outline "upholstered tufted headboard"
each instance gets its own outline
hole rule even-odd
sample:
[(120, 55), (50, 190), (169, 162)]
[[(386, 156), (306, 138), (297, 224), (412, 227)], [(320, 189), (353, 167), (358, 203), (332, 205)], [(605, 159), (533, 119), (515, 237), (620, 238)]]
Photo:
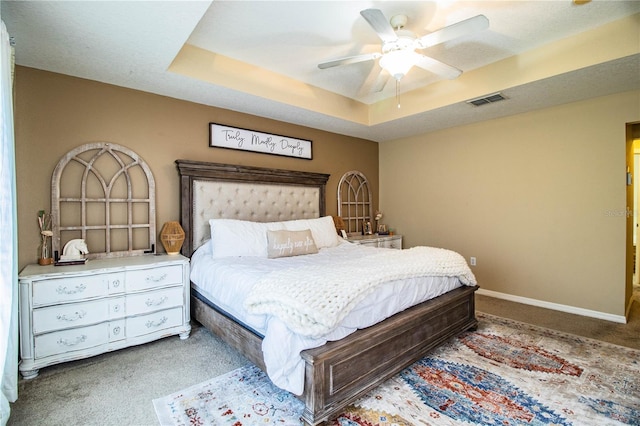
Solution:
[(183, 160), (176, 161), (181, 181), (181, 221), (185, 234), (185, 242), (182, 248), (182, 254), (189, 257), (209, 236), (209, 218), (225, 218), (267, 222), (300, 219), (317, 218), (325, 215), (326, 182), (330, 178), (328, 174), (305, 172)]

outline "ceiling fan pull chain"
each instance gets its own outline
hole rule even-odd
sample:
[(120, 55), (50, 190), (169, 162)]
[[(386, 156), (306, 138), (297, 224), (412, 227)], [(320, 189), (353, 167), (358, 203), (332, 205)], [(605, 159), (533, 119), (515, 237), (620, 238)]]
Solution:
[(399, 91), (399, 85), (400, 81), (398, 80), (396, 80), (396, 96), (397, 106), (398, 110), (400, 108)]

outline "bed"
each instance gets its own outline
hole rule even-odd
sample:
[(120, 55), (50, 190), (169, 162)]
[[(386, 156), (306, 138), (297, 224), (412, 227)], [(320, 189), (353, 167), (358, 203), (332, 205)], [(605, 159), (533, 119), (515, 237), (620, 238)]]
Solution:
[[(302, 374), (300, 398), (305, 404), (303, 419), (306, 424), (315, 425), (330, 419), (348, 404), (420, 358), (451, 337), (478, 325), (475, 316), (474, 295), (477, 285), (460, 285), (437, 296), (400, 311), (379, 322), (352, 332), (344, 337), (300, 352), (302, 363)], [(185, 160), (177, 160), (181, 191), (181, 221), (186, 234), (182, 252), (186, 257), (192, 257), (192, 268), (198, 269), (197, 258), (210, 256), (198, 254), (213, 244), (210, 236), (212, 223), (237, 220), (259, 223), (295, 223), (305, 221), (315, 224), (326, 218), (325, 193), (328, 174), (262, 168)], [(192, 318), (213, 332), (263, 370), (269, 371), (263, 350), (263, 343), (268, 346), (263, 332), (225, 307), (212, 302), (207, 291), (192, 282)], [(340, 245), (330, 249), (321, 248), (320, 253), (336, 250), (353, 250), (349, 243), (340, 240)]]

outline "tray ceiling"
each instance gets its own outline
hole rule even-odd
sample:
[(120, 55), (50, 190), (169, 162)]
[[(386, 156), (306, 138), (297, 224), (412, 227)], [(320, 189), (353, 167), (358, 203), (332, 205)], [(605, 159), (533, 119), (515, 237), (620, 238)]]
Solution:
[[(640, 88), (640, 1), (593, 1), (578, 6), (570, 0), (547, 1), (279, 1), (87, 1), (1, 1), (1, 16), (16, 44), (16, 64), (84, 78), (381, 142), (444, 128), (608, 94)], [(424, 50), (424, 54), (463, 70), (463, 75), (456, 80), (443, 80), (415, 66), (399, 83), (400, 109), (393, 80), (379, 93), (369, 90), (380, 70), (377, 60), (321, 70), (316, 65), (335, 58), (379, 51), (380, 39), (360, 14), (361, 9), (379, 8), (387, 18), (404, 13), (408, 18), (407, 28), (420, 36), (481, 13), (490, 20), (489, 29)], [(464, 101), (500, 91), (507, 100), (478, 108)]]

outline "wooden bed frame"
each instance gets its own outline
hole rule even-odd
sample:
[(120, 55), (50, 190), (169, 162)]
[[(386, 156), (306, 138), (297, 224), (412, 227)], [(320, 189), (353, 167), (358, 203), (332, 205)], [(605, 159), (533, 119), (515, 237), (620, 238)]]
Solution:
[[(477, 287), (462, 286), (447, 293), (401, 312), (371, 327), (359, 330), (341, 340), (328, 343), (320, 347), (303, 351), (302, 357), (306, 363), (304, 393), (299, 397), (305, 404), (303, 419), (306, 424), (315, 425), (331, 419), (347, 405), (425, 355), (431, 350), (457, 334), (476, 327), (474, 296)], [(186, 239), (182, 253), (189, 258), (199, 243), (194, 240), (195, 227), (204, 225), (197, 221), (209, 220), (194, 212), (194, 185), (200, 181), (214, 181), (309, 187), (318, 190), (318, 216), (325, 216), (325, 188), (329, 175), (323, 174), (181, 160), (177, 160), (181, 183), (181, 217)], [(260, 368), (265, 370), (262, 352), (262, 337), (237, 323), (192, 291), (192, 317), (221, 338)]]

